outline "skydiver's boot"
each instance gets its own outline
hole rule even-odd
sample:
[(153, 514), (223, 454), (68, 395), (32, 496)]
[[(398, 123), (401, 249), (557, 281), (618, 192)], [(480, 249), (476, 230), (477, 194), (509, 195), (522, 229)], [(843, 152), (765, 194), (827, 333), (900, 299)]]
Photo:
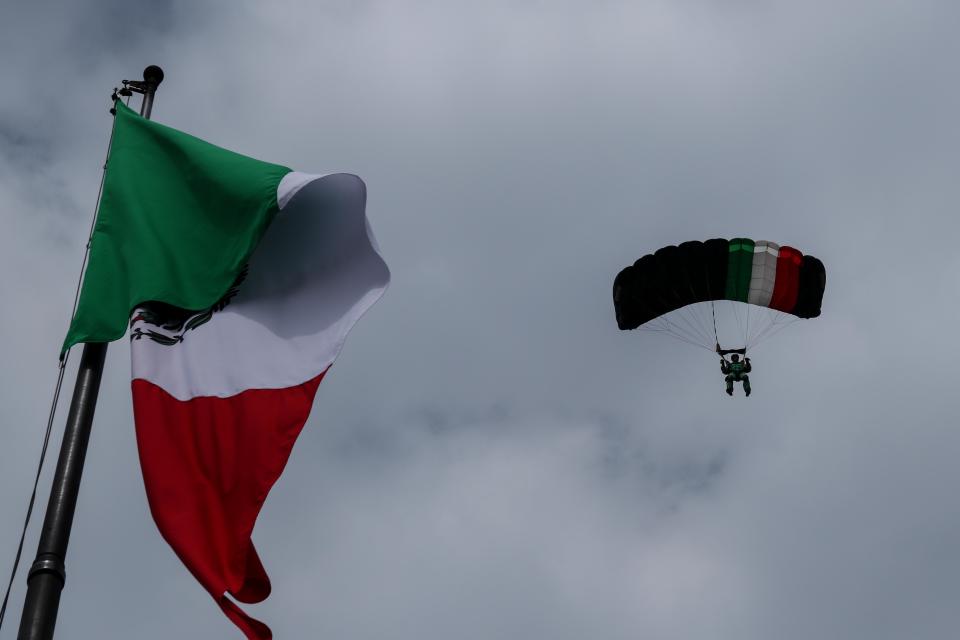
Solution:
[(751, 393), (751, 388), (749, 379), (745, 374), (742, 378), (744, 391), (746, 397), (749, 397)]
[(726, 393), (730, 396), (734, 395), (733, 394), (733, 384), (732, 380), (728, 380), (726, 384)]

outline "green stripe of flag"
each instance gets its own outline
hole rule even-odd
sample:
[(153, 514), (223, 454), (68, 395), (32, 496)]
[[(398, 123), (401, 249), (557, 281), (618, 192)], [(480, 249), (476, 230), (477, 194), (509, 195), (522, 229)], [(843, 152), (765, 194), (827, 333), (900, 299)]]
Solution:
[(291, 169), (242, 156), (141, 117), (118, 101), (111, 147), (103, 191), (78, 308), (64, 342), (63, 351), (79, 342), (106, 342), (123, 336), (131, 310), (142, 302), (157, 301), (192, 310), (206, 309), (219, 300), (234, 283), (277, 211), (277, 185)]

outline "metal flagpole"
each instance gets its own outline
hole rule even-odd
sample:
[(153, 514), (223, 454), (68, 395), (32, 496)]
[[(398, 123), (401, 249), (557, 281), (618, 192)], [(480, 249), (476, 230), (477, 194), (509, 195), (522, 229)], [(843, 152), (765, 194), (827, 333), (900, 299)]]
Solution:
[[(84, 345), (63, 439), (38, 546), (37, 555), (28, 575), (28, 586), (17, 640), (52, 640), (61, 594), (65, 582), (65, 558), (78, 495), (83, 467), (107, 349), (107, 343), (88, 343)], [(151, 65), (145, 69), (143, 81), (123, 81), (125, 88), (121, 95), (131, 95), (127, 89), (143, 94), (141, 115), (149, 119), (156, 89), (163, 79), (163, 72), (159, 67)]]

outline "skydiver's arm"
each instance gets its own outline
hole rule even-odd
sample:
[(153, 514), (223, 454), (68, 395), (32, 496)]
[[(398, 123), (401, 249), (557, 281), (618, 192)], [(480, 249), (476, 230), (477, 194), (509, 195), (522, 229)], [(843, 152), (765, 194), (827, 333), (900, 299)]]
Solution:
[(748, 357), (745, 360), (745, 364), (744, 373), (748, 373), (752, 371), (752, 366)]

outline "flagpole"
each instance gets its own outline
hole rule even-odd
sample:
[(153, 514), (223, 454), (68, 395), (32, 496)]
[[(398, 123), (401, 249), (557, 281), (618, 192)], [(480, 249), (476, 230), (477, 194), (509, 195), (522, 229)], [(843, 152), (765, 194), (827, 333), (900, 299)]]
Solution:
[[(101, 380), (107, 347), (107, 343), (86, 343), (83, 349), (74, 390), (35, 560), (28, 574), (28, 585), (17, 640), (52, 640), (61, 594), (65, 582), (65, 558), (81, 480), (82, 472)], [(125, 87), (142, 94), (141, 116), (150, 118), (155, 91), (163, 79), (163, 72), (159, 67), (151, 65), (145, 69), (143, 81), (124, 81)]]

